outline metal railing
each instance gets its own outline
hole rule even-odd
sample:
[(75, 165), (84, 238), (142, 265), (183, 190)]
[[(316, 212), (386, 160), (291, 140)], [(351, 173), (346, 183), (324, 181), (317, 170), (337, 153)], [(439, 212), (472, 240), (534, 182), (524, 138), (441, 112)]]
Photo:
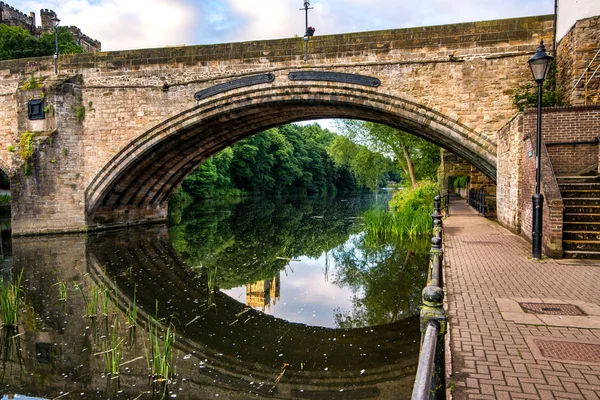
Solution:
[(450, 216), (450, 191), (446, 189), (446, 194), (442, 197), (440, 191), (438, 191), (438, 196), (440, 196), (440, 205), (443, 204), (442, 208), (441, 206), (441, 211), (445, 211), (445, 216), (448, 217)]
[(412, 400), (419, 400), (431, 399), (442, 400), (446, 398), (444, 339), (446, 331), (446, 317), (443, 307), (444, 294), (443, 289), (443, 256), (442, 239), (443, 235), (441, 206), (441, 197), (438, 193), (434, 200), (434, 210), (432, 215), (433, 225), (433, 236), (431, 241), (430, 260), (427, 285), (422, 292), (422, 300), (423, 304), (420, 315), (421, 343), (421, 348), (417, 373), (412, 394)]
[(484, 189), (470, 189), (468, 193), (468, 204), (484, 216), (486, 215), (485, 193)]
[[(588, 99), (592, 104), (596, 104), (600, 99), (600, 88), (598, 88), (598, 91), (594, 93), (589, 93), (588, 88), (590, 84), (595, 76), (600, 76), (599, 69), (600, 71), (600, 49), (598, 49), (593, 58), (590, 62), (586, 62), (585, 68), (583, 72), (573, 87), (571, 92), (574, 92), (577, 88), (579, 84), (585, 77), (583, 91), (584, 89), (584, 105), (588, 105)], [(597, 65), (593, 65), (597, 58), (599, 61)]]

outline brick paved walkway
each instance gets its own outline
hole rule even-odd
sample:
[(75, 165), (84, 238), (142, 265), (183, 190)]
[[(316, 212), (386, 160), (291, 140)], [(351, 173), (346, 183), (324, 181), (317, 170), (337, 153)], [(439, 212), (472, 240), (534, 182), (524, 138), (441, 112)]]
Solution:
[[(526, 314), (519, 308), (518, 302), (548, 303), (546, 309), (552, 311), (562, 303), (579, 304), (584, 311), (597, 309), (600, 304), (600, 263), (569, 260), (531, 260), (531, 245), (522, 238), (509, 232), (497, 224), (479, 216), (460, 199), (456, 198), (451, 205), (451, 216), (444, 221), (445, 270), (450, 321), (450, 344), (452, 356), (452, 375), (448, 381), (454, 386), (453, 399), (600, 399), (600, 329), (578, 328), (564, 325), (592, 326), (600, 321), (600, 316), (572, 317), (549, 315)], [(516, 304), (516, 312), (501, 313), (502, 307), (509, 307)], [(524, 322), (535, 322), (531, 324), (514, 322), (520, 319)]]

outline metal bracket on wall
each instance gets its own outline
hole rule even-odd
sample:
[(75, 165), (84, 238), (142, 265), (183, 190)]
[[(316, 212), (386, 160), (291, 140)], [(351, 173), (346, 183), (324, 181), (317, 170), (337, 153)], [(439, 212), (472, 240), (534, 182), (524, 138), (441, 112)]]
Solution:
[(353, 74), (334, 72), (312, 71), (296, 71), (288, 73), (288, 78), (293, 81), (320, 81), (337, 82), (355, 84), (372, 87), (377, 87), (381, 85), (381, 81), (375, 77)]
[(197, 102), (201, 100), (227, 91), (249, 86), (260, 84), (273, 82), (276, 76), (272, 73), (268, 73), (266, 74), (252, 75), (213, 86), (195, 93), (194, 97)]

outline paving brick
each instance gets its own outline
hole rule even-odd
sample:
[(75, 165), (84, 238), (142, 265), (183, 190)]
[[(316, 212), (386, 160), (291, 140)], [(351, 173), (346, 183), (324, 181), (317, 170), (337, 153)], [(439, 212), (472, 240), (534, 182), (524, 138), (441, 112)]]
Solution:
[(600, 305), (600, 292), (595, 285), (600, 279), (600, 266), (581, 262), (575, 268), (559, 260), (545, 259), (540, 262), (530, 260), (530, 246), (524, 239), (505, 230), (497, 224), (478, 215), (460, 201), (452, 201), (452, 216), (444, 221), (445, 276), (448, 294), (448, 310), (451, 321), (451, 348), (453, 363), (453, 373), (462, 372), (453, 377), (456, 385), (453, 394), (454, 399), (498, 398), (527, 399), (598, 399), (600, 391), (600, 365), (566, 362), (562, 359), (540, 360), (526, 339), (533, 337), (543, 340), (568, 340), (600, 343), (600, 331), (566, 326), (527, 325), (503, 319), (495, 299), (526, 299), (533, 300), (552, 299), (559, 304), (573, 300)]

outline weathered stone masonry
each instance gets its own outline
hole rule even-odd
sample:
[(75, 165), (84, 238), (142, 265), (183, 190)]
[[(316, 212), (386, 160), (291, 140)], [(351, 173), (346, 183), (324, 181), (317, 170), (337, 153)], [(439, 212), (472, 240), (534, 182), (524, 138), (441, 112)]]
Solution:
[[(467, 160), (493, 181), (506, 178), (497, 174), (497, 132), (514, 113), (511, 97), (514, 88), (530, 79), (527, 61), (541, 39), (552, 37), (552, 15), (452, 25), (315, 37), (310, 41), (310, 60), (304, 63), (302, 38), (254, 42), (60, 56), (58, 77), (53, 77), (52, 58), (28, 59), (0, 63), (0, 123), (0, 162), (9, 169), (13, 187), (22, 187), (13, 199), (24, 204), (13, 212), (13, 233), (20, 234), (81, 230), (165, 219), (168, 196), (196, 166), (216, 152), (249, 135), (283, 123), (312, 118), (355, 118), (376, 121), (406, 130), (434, 142)], [(51, 116), (47, 126), (35, 127), (20, 118), (26, 99), (35, 94), (17, 89), (33, 72), (44, 77), (45, 102), (55, 108), (55, 122)], [(290, 81), (287, 74), (300, 69), (351, 73), (380, 78), (382, 84), (376, 88), (338, 82)], [(197, 91), (241, 77), (268, 72), (276, 76), (272, 83), (236, 89), (196, 102), (193, 96)], [(11, 144), (18, 147), (19, 137), (28, 129), (38, 133), (39, 150), (34, 156), (32, 174), (25, 177), (19, 157), (5, 149)], [(85, 119), (77, 120), (77, 110), (85, 108)]]

